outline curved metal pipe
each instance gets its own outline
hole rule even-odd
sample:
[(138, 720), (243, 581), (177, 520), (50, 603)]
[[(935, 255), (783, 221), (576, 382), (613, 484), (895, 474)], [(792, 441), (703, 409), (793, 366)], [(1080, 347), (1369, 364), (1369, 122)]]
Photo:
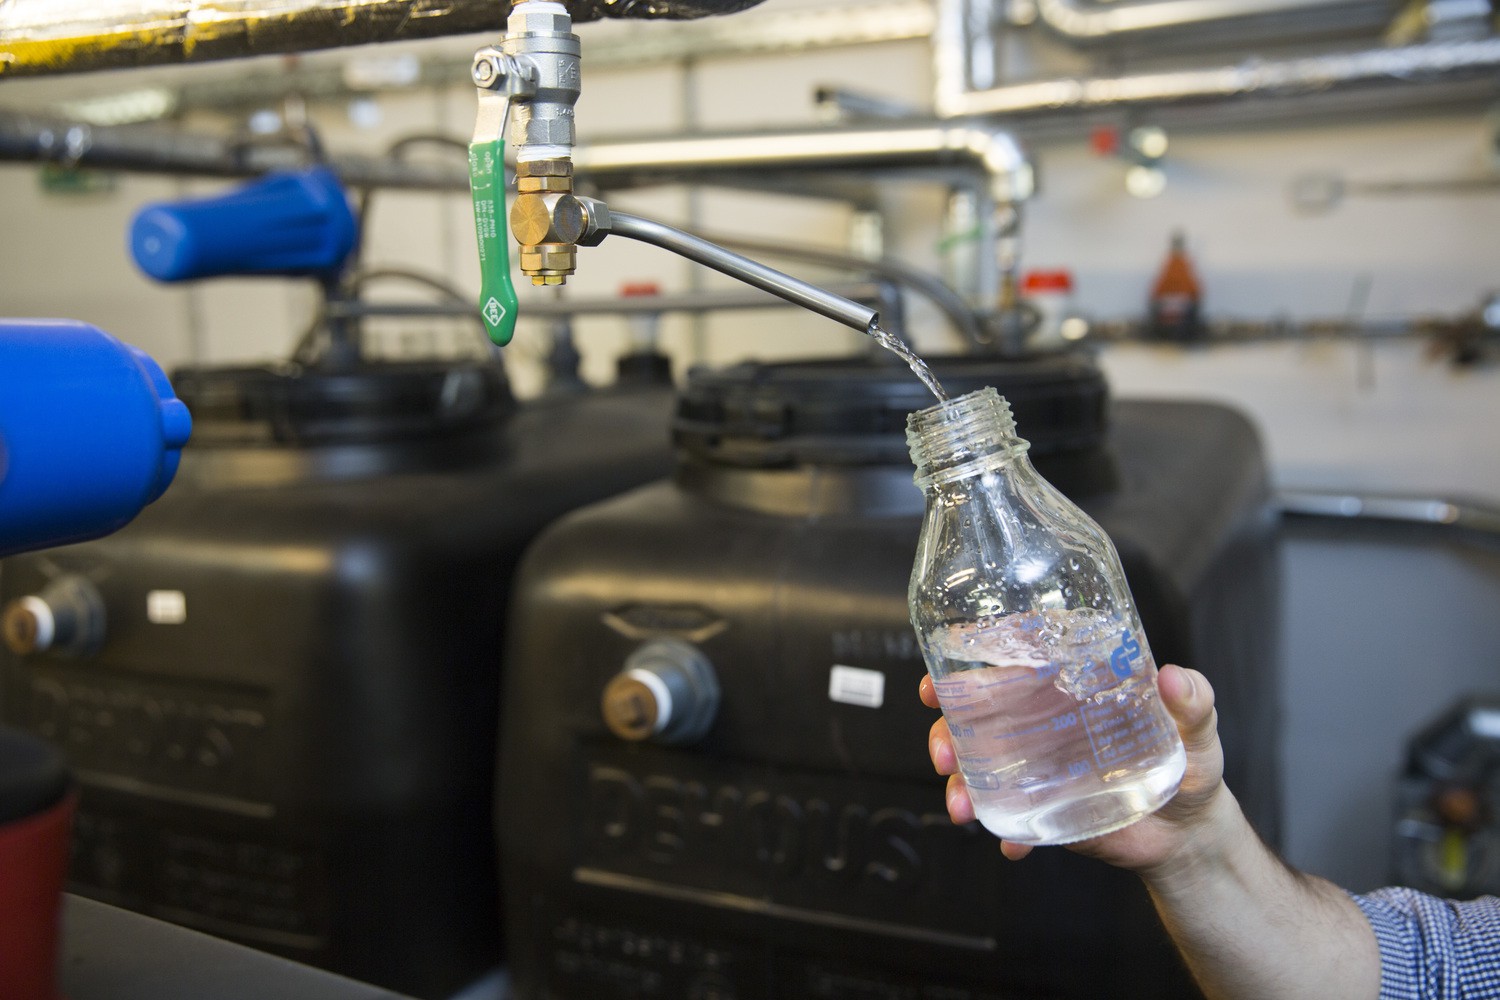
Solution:
[[(925, 122), (896, 125), (750, 132), (595, 142), (574, 147), (574, 175), (604, 188), (664, 182), (708, 182), (743, 183), (746, 177), (762, 181), (768, 174), (793, 175), (803, 179), (848, 174), (958, 169), (977, 179), (987, 209), (981, 224), (987, 237), (979, 242), (975, 266), (975, 306), (985, 310), (999, 308), (1002, 287), (1001, 272), (1012, 264), (1002, 244), (1014, 231), (997, 217), (1034, 193), (1034, 168), (1012, 134), (998, 127), (977, 122)], [(797, 191), (798, 186), (782, 184), (783, 189)]]
[(811, 174), (941, 167), (965, 167), (985, 173), (990, 192), (998, 201), (1023, 201), (1034, 192), (1033, 168), (1011, 133), (983, 124), (955, 122), (882, 127), (753, 132), (635, 140), (602, 141), (579, 145), (574, 150), (575, 176), (587, 178), (603, 187), (652, 181), (707, 180), (744, 171), (806, 172)]

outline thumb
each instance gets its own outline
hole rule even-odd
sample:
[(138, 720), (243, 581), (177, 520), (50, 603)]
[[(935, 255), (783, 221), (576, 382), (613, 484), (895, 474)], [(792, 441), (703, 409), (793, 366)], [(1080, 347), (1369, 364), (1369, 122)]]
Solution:
[(1188, 753), (1209, 751), (1213, 747), (1217, 739), (1213, 689), (1205, 676), (1198, 671), (1168, 663), (1162, 667), (1158, 676), (1158, 689), (1164, 704), (1176, 722)]

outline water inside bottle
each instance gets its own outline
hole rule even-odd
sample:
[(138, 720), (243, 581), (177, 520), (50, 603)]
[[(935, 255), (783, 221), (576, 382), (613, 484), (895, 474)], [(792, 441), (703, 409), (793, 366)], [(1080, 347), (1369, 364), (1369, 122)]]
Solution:
[(949, 397), (926, 363), (896, 336), (877, 325), (872, 325), (868, 333), (879, 345), (900, 357), (930, 392), (941, 402), (947, 402)]
[(995, 835), (1021, 844), (1060, 844), (1095, 836), (1123, 827), (1158, 808), (1175, 792), (1185, 766), (1185, 755), (1171, 719), (1159, 700), (1154, 681), (1156, 669), (1146, 646), (1116, 619), (1092, 608), (1018, 613), (987, 622), (945, 626), (928, 635), (934, 682), (978, 819)]

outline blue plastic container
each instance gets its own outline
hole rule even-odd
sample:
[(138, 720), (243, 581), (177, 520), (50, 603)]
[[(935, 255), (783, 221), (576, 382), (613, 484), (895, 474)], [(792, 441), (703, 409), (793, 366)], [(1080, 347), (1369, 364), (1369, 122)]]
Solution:
[(170, 485), (192, 426), (188, 409), (176, 396), (164, 372), (149, 356), (90, 325), (72, 320), (0, 320), (0, 555), (99, 537), (126, 524)]
[(355, 245), (358, 227), (343, 187), (330, 169), (318, 167), (297, 171), (273, 172), (254, 182), (213, 197), (146, 205), (133, 219), (129, 239), (132, 256), (142, 270), (159, 281), (172, 282), (227, 275), (335, 275)]

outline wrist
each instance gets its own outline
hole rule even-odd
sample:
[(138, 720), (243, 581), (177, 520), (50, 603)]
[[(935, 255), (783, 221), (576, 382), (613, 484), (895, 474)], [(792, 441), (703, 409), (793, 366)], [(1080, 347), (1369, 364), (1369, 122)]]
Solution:
[(1261, 850), (1259, 839), (1249, 825), (1232, 793), (1221, 783), (1202, 806), (1197, 820), (1184, 830), (1178, 848), (1154, 864), (1138, 868), (1137, 872), (1154, 895), (1167, 896), (1200, 892), (1212, 881), (1236, 877), (1250, 853)]

